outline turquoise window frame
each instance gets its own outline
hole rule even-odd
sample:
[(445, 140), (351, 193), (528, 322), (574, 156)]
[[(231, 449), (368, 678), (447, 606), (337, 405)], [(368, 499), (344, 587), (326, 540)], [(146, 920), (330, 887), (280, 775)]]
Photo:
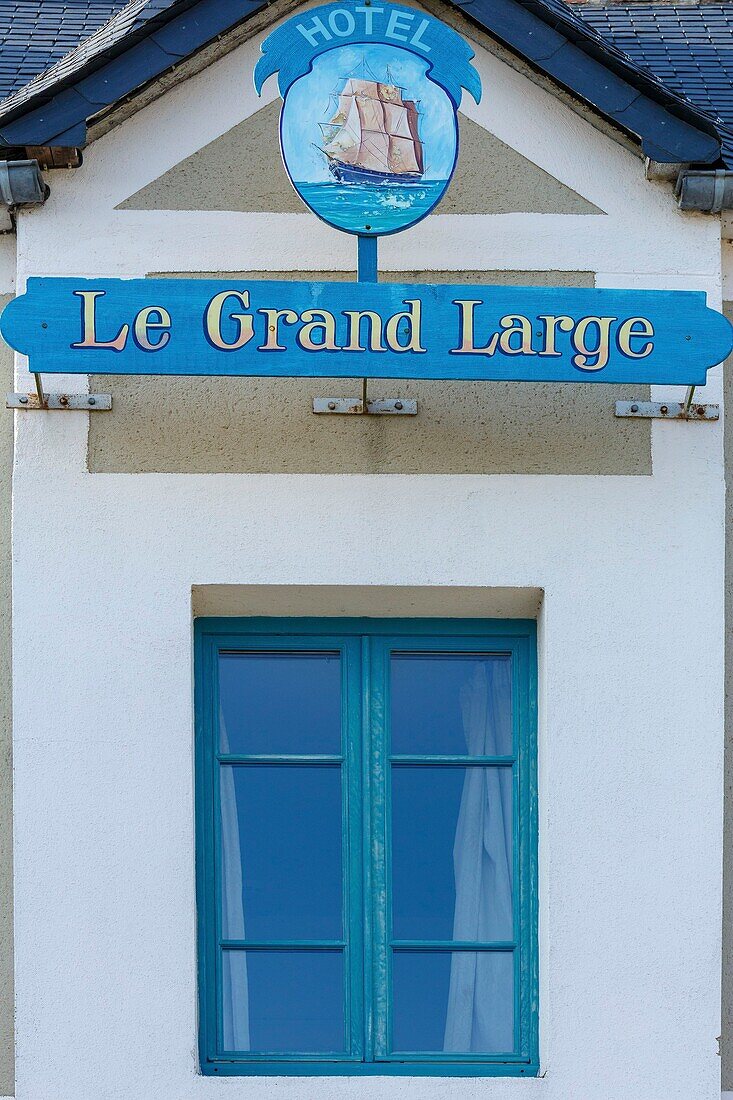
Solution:
[[(195, 621), (195, 772), (200, 1068), (203, 1075), (490, 1076), (536, 1076), (539, 1070), (538, 1001), (538, 904), (537, 695), (536, 624), (532, 620), (200, 618)], [(469, 761), (512, 768), (514, 796), (513, 838), (515, 921), (514, 940), (480, 947), (487, 950), (512, 950), (515, 961), (515, 1049), (510, 1053), (489, 1055), (390, 1051), (389, 971), (391, 952), (387, 890), (390, 815), (388, 781), (391, 762), (461, 764)], [(245, 942), (249, 950), (267, 947), (340, 950), (346, 959), (345, 1026), (348, 1049), (345, 1054), (242, 1054), (221, 1049), (220, 1001), (222, 951), (243, 949), (244, 944), (220, 940), (217, 884), (219, 872), (217, 813), (220, 764), (272, 763), (327, 764), (343, 768), (344, 941)], [(218, 652), (279, 650), (288, 652), (326, 650), (342, 655), (342, 753), (338, 756), (223, 756), (218, 751)], [(389, 756), (389, 660), (391, 652), (507, 653), (512, 658), (513, 754), (505, 758)], [(460, 944), (416, 941), (412, 949), (462, 948)]]

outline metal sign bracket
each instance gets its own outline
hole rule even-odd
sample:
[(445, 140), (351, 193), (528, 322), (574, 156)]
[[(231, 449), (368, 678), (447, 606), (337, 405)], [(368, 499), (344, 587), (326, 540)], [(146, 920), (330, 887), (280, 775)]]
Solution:
[(615, 407), (615, 416), (621, 418), (656, 419), (694, 421), (718, 421), (720, 416), (720, 405), (693, 402), (695, 386), (689, 386), (683, 402), (617, 401)]
[(400, 398), (388, 399), (369, 399), (367, 392), (368, 381), (365, 377), (362, 381), (362, 393), (360, 398), (344, 398), (334, 397), (314, 398), (312, 406), (314, 414), (337, 415), (392, 415), (413, 416), (417, 415), (417, 400)]
[(394, 415), (413, 416), (417, 415), (417, 401), (413, 399), (368, 399), (365, 404), (361, 398), (345, 398), (334, 397), (330, 398), (313, 398), (313, 410), (314, 414), (339, 415)]
[[(368, 380), (365, 376), (362, 380), (362, 392), (359, 398), (344, 398), (332, 397), (314, 398), (312, 404), (312, 413), (322, 415), (379, 415), (416, 416), (418, 411), (417, 400), (404, 398), (369, 400), (367, 392)], [(361, 283), (376, 283), (378, 279), (378, 238), (357, 235), (357, 280)]]
[(108, 394), (67, 394), (59, 393), (49, 394), (44, 392), (41, 373), (34, 373), (36, 388), (36, 393), (27, 394), (23, 393), (10, 393), (6, 395), (6, 408), (30, 411), (84, 411), (88, 412), (101, 411), (110, 411), (112, 407), (112, 396)]

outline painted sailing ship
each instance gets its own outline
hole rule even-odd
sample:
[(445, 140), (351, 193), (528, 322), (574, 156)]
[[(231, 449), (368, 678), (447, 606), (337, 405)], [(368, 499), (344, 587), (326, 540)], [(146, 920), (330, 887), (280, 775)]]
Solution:
[(327, 159), (331, 174), (338, 183), (381, 185), (421, 182), (424, 172), (423, 145), (419, 136), (419, 115), (417, 102), (403, 97), (405, 89), (393, 82), (388, 69), (385, 81), (351, 76), (345, 78), (341, 90), (333, 93), (336, 108), (329, 122), (320, 124), (324, 143), (320, 149)]

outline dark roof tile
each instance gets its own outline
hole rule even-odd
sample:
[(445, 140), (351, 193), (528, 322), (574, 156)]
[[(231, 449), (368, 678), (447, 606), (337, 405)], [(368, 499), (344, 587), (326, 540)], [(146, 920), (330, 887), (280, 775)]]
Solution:
[[(602, 8), (586, 6), (572, 7), (560, 0), (452, 0), (509, 45), (521, 39), (520, 50), (544, 70), (637, 133), (646, 132), (677, 116), (673, 129), (686, 148), (696, 127), (702, 140), (696, 147), (703, 161), (711, 160), (713, 126), (698, 110), (733, 126), (732, 38), (733, 9), (720, 4), (694, 8), (670, 5)], [(124, 91), (126, 68), (140, 83), (261, 5), (267, 0), (209, 0), (204, 25), (197, 26), (198, 8), (188, 10), (188, 0), (37, 0), (0, 0), (0, 100), (4, 117), (12, 120), (3, 130), (3, 144), (34, 132), (39, 143), (49, 137), (44, 119), (51, 107), (49, 95), (58, 106), (58, 121), (64, 124), (65, 89), (73, 84), (90, 104), (103, 105)], [(25, 118), (39, 120), (30, 130), (13, 124), (26, 111)], [(83, 143), (84, 126), (79, 118), (73, 141)], [(607, 74), (599, 88), (599, 59)], [(156, 51), (166, 55), (158, 66), (152, 58)], [(662, 157), (669, 159), (670, 148), (663, 139)], [(96, 72), (107, 57), (110, 61), (104, 74)], [(123, 57), (118, 57), (125, 41), (130, 43)], [(643, 105), (634, 102), (640, 92), (645, 96)], [(721, 80), (721, 58), (726, 59)]]
[(64, 4), (49, 0), (0, 0), (0, 101), (25, 85), (38, 74), (46, 70), (109, 20), (111, 16), (123, 6), (122, 0), (68, 0)]
[(733, 169), (733, 5), (701, 5), (635, 4), (607, 7), (581, 5), (575, 9), (596, 31), (670, 88), (722, 123), (723, 152), (726, 165)]

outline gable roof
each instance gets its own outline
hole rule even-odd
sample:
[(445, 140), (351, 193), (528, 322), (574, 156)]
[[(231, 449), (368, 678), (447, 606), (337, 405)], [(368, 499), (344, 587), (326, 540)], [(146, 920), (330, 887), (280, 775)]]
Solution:
[[(265, 0), (131, 0), (104, 25), (44, 73), (0, 103), (0, 147), (47, 146), (83, 146), (87, 139), (87, 125), (94, 116), (135, 92), (267, 5)], [(709, 164), (718, 163), (721, 145), (716, 123), (678, 92), (667, 87), (590, 26), (580, 14), (559, 0), (447, 0), (492, 36), (639, 141), (646, 156), (659, 162)]]
[(576, 10), (604, 39), (623, 51), (639, 65), (650, 71), (669, 88), (681, 94), (719, 123), (717, 127), (723, 141), (723, 158), (727, 167), (733, 168), (733, 5), (701, 5), (635, 4), (631, 6), (581, 6)]

